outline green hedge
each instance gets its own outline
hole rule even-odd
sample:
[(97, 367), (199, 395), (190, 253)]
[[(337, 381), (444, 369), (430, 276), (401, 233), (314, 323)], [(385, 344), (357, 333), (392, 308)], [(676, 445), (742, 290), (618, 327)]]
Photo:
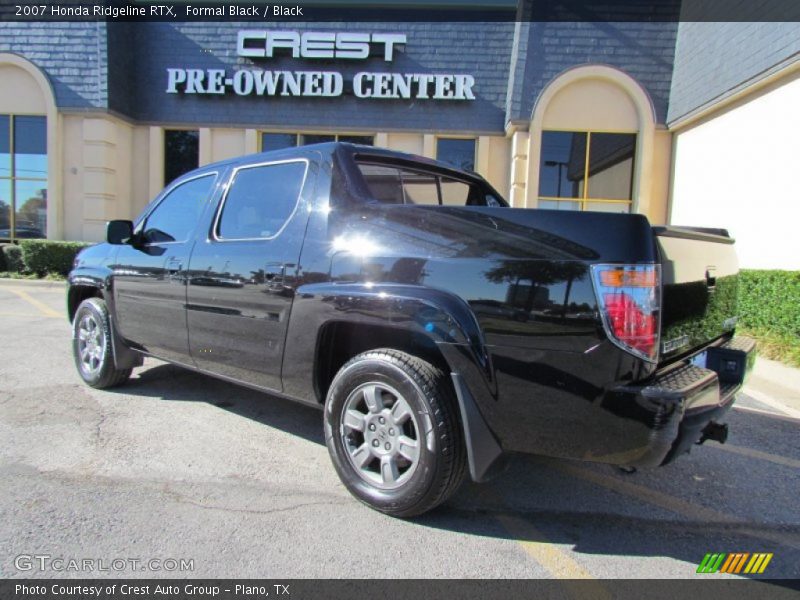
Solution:
[(739, 307), (740, 325), (748, 330), (765, 332), (782, 336), (795, 336), (800, 338), (800, 271), (756, 270), (743, 270), (740, 275), (739, 296)]
[(740, 277), (739, 298), (739, 311), (740, 319), (738, 331), (757, 338), (759, 355), (784, 362), (800, 368), (800, 272), (794, 271), (760, 270), (743, 270)]
[(21, 272), (25, 270), (25, 266), (23, 260), (21, 248), (14, 244), (3, 244), (0, 248), (0, 271)]
[(38, 275), (42, 276), (49, 273), (57, 273), (65, 276), (72, 268), (74, 259), (79, 251), (91, 245), (83, 242), (66, 242), (47, 240), (21, 240), (20, 246), (25, 269)]

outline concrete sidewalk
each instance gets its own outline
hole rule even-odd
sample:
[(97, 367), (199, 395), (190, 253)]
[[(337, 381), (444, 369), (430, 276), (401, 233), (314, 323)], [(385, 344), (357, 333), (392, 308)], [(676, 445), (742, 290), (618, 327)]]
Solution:
[(788, 366), (776, 361), (770, 360), (762, 357), (758, 357), (753, 371), (743, 391), (760, 402), (770, 405), (795, 418), (800, 418), (800, 369)]

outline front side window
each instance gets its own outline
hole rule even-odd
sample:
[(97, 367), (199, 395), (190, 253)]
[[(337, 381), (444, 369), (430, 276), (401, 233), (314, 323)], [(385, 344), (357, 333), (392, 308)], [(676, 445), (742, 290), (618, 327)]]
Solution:
[(187, 241), (191, 233), (196, 226), (215, 180), (215, 174), (209, 174), (186, 182), (175, 187), (159, 203), (146, 219), (142, 235), (146, 243), (158, 243), (181, 242)]
[(539, 207), (560, 210), (588, 210), (610, 212), (631, 212), (632, 196), (636, 134), (585, 132), (543, 131), (542, 137), (539, 179)]
[(437, 160), (444, 162), (456, 168), (466, 171), (474, 172), (475, 168), (475, 154), (476, 148), (475, 139), (443, 138), (438, 138), (437, 143), (436, 156)]
[(167, 185), (179, 177), (199, 167), (199, 132), (195, 130), (164, 130), (164, 162), (165, 185)]
[(278, 234), (294, 213), (305, 178), (307, 164), (303, 161), (289, 162), (243, 168), (236, 173), (223, 204), (216, 233), (218, 238), (227, 240), (246, 239), (261, 239), (273, 237)]
[(47, 172), (48, 168), (46, 118), (38, 116), (26, 116), (0, 115), (0, 239), (41, 238), (46, 237), (47, 219)]

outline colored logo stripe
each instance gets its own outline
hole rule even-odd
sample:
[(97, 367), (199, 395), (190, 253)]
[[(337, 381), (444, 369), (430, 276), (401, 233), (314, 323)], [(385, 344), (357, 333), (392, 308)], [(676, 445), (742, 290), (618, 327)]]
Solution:
[(773, 553), (755, 553), (751, 555), (750, 553), (707, 553), (704, 557), (697, 569), (696, 573), (714, 573), (718, 572), (732, 574), (738, 574), (743, 572), (746, 574), (760, 574), (764, 572), (767, 566), (773, 557)]
[(763, 573), (773, 556), (773, 553), (759, 553), (754, 555), (743, 572), (748, 573), (759, 574)]

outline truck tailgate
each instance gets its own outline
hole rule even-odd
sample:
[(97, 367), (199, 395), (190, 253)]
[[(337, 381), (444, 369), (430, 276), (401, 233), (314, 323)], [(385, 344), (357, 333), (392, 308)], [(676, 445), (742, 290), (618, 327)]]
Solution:
[(655, 238), (662, 265), (663, 297), (660, 364), (665, 364), (706, 345), (734, 329), (736, 324), (737, 312), (738, 265), (733, 239), (723, 230), (718, 230), (676, 227), (653, 227)]

